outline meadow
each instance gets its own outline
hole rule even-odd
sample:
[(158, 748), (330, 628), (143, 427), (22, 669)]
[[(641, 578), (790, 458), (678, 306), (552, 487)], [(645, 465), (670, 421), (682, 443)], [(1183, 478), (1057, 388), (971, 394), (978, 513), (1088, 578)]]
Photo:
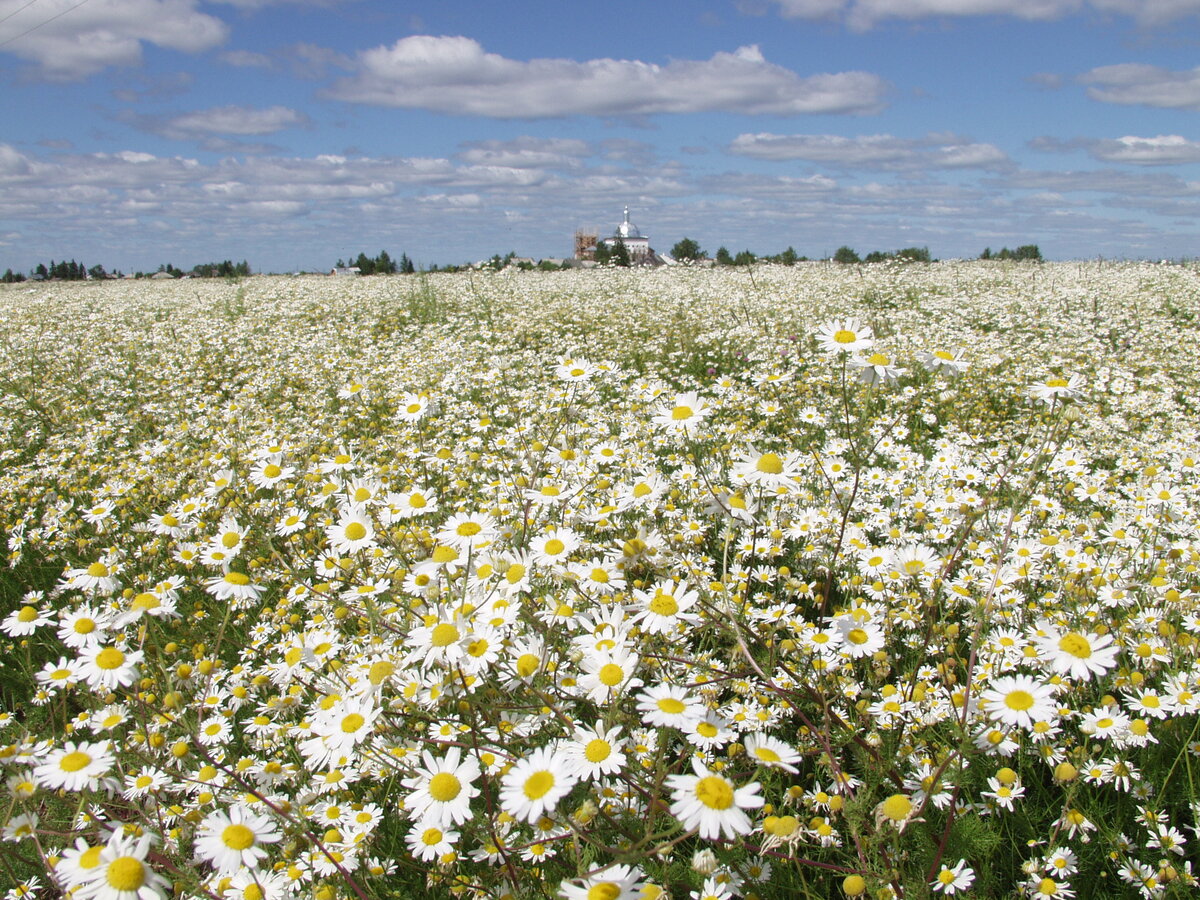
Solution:
[(101, 900), (336, 898), (672, 898), (1195, 897), (1200, 794), (1200, 367), (1200, 271), (1186, 264), (964, 263), (644, 270), (11, 285), (0, 288), (0, 771), (0, 879), (6, 900), (59, 896)]

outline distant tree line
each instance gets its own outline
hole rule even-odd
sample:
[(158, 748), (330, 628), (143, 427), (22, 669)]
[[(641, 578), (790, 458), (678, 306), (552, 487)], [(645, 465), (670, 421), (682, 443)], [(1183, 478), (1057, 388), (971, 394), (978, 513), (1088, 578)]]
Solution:
[[(95, 265), (89, 268), (76, 260), (56, 262), (52, 259), (49, 265), (40, 263), (32, 269), (28, 277), (37, 280), (54, 280), (71, 281), (91, 279), (98, 280), (125, 277), (118, 268), (108, 272), (103, 265)], [(134, 277), (140, 278), (159, 273), (165, 273), (175, 278), (184, 276), (214, 278), (235, 278), (246, 277), (252, 274), (248, 261), (235, 262), (225, 259), (224, 261), (198, 264), (188, 271), (177, 268), (171, 263), (161, 264), (154, 273), (136, 272)], [(26, 281), (27, 276), (8, 268), (0, 278), (0, 283), (16, 283)]]
[[(722, 266), (747, 266), (759, 262), (768, 262), (787, 265), (792, 265), (798, 262), (807, 261), (807, 257), (799, 255), (791, 245), (779, 254), (759, 256), (747, 249), (734, 255), (723, 245), (717, 250), (713, 259), (716, 264)], [(670, 255), (675, 260), (685, 262), (695, 262), (708, 259), (708, 255), (695, 240), (685, 237), (672, 247)]]
[(355, 260), (348, 265), (344, 260), (338, 259), (335, 267), (340, 268), (354, 267), (358, 268), (361, 275), (388, 274), (411, 274), (416, 272), (415, 263), (403, 252), (398, 262), (392, 259), (386, 250), (381, 250), (377, 256), (372, 258), (361, 252)]
[(1043, 259), (1039, 247), (1033, 244), (1019, 246), (1014, 250), (1005, 247), (993, 255), (990, 247), (984, 249), (979, 258), (983, 260), (997, 259), (995, 260), (1039, 261)]

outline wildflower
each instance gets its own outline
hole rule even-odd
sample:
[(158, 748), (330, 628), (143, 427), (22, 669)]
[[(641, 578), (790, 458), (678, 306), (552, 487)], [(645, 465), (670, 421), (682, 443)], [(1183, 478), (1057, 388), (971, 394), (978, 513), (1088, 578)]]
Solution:
[(1059, 375), (1052, 375), (1041, 381), (1032, 383), (1028, 389), (1028, 393), (1031, 398), (1048, 406), (1054, 405), (1059, 400), (1066, 401), (1081, 398), (1084, 381), (1084, 377), (1076, 373), (1066, 377)]
[(89, 686), (114, 690), (118, 687), (131, 685), (138, 676), (137, 666), (143, 658), (143, 651), (130, 651), (118, 645), (97, 644), (84, 649), (78, 662), (79, 677), (85, 680)]
[(231, 874), (242, 867), (255, 868), (268, 856), (267, 852), (262, 845), (279, 842), (282, 836), (269, 817), (262, 815), (239, 803), (232, 806), (226, 811), (222, 810), (214, 811), (205, 817), (198, 828), (195, 851), (204, 859), (210, 863), (219, 874)]
[(965, 360), (965, 350), (961, 349), (955, 351), (939, 348), (934, 350), (924, 351), (918, 354), (918, 359), (929, 371), (936, 372), (940, 371), (953, 376), (959, 375), (968, 368), (968, 364)]
[(799, 753), (792, 747), (779, 739), (765, 735), (749, 735), (745, 742), (745, 749), (747, 757), (768, 768), (777, 768), (795, 774), (798, 770), (793, 763), (799, 762), (801, 758)]
[(1049, 633), (1037, 639), (1037, 646), (1052, 671), (1060, 675), (1089, 681), (1093, 675), (1102, 675), (1116, 665), (1118, 647), (1113, 646), (1113, 636), (1077, 631), (1062, 632), (1050, 628)]
[(816, 337), (822, 352), (831, 355), (842, 353), (857, 353), (870, 349), (874, 340), (872, 329), (859, 323), (857, 319), (834, 320), (823, 324), (819, 327)]
[(359, 551), (373, 547), (375, 543), (375, 532), (370, 517), (358, 509), (351, 507), (344, 510), (336, 523), (326, 528), (326, 537), (332, 550), (339, 555), (350, 555)]
[(1036, 722), (1057, 719), (1057, 707), (1054, 701), (1054, 688), (1029, 676), (1018, 675), (998, 677), (980, 696), (981, 703), (990, 718), (1006, 726), (1032, 729)]
[(515, 818), (532, 824), (545, 815), (554, 811), (558, 803), (571, 789), (577, 780), (571, 769), (567, 756), (550, 747), (542, 747), (535, 750), (530, 756), (520, 760), (503, 776), (499, 801), (504, 811)]
[(657, 583), (652, 590), (634, 589), (633, 594), (641, 607), (633, 617), (633, 621), (639, 623), (644, 631), (650, 634), (670, 634), (675, 632), (681, 623), (694, 624), (699, 621), (699, 615), (691, 611), (699, 599), (699, 593), (685, 584), (668, 582)]
[(755, 781), (739, 788), (723, 776), (712, 772), (694, 757), (691, 764), (695, 775), (670, 775), (666, 781), (672, 792), (671, 812), (688, 831), (697, 830), (701, 838), (716, 839), (723, 835), (732, 838), (751, 831), (751, 821), (744, 810), (760, 808), (765, 801), (757, 795), (762, 786)]
[(967, 866), (965, 860), (960, 860), (954, 867), (943, 867), (931, 883), (932, 889), (950, 896), (958, 891), (969, 889), (974, 880), (975, 874), (973, 869)]
[(641, 880), (644, 876), (640, 869), (621, 864), (614, 864), (581, 879), (561, 882), (558, 889), (566, 900), (638, 900), (643, 888)]
[(422, 751), (423, 765), (402, 782), (411, 792), (405, 798), (405, 806), (423, 821), (445, 827), (464, 823), (470, 819), (470, 800), (479, 795), (480, 789), (473, 784), (482, 772), (478, 762), (474, 757), (463, 758), (460, 747), (451, 747), (444, 758), (438, 759), (428, 751)]
[(34, 633), (37, 628), (50, 623), (52, 619), (52, 611), (26, 604), (11, 612), (0, 624), (0, 630), (12, 638), (26, 637)]
[(604, 730), (602, 722), (598, 722), (590, 729), (577, 728), (572, 742), (566, 747), (573, 774), (584, 781), (592, 781), (604, 776), (613, 776), (624, 767), (627, 759), (620, 740), (621, 728), (617, 726)]
[(101, 778), (114, 766), (115, 759), (111, 745), (106, 741), (98, 743), (82, 742), (78, 744), (68, 741), (62, 748), (50, 751), (42, 762), (35, 767), (34, 775), (39, 785), (54, 790), (80, 791), (98, 787)]
[(218, 601), (232, 601), (234, 608), (242, 608), (257, 601), (264, 588), (251, 582), (250, 577), (242, 572), (228, 571), (223, 575), (210, 578), (205, 581), (206, 590)]
[(712, 411), (712, 407), (695, 392), (686, 392), (675, 396), (673, 400), (667, 402), (652, 418), (652, 422), (672, 434), (691, 436), (695, 434)]
[(78, 889), (72, 896), (81, 900), (164, 900), (172, 885), (145, 862), (154, 836), (146, 832), (139, 838), (127, 836), (121, 831), (116, 831), (100, 851), (96, 863), (90, 867), (77, 869), (66, 885), (67, 889)]
[(642, 722), (653, 727), (675, 727), (686, 730), (703, 715), (703, 706), (690, 693), (686, 688), (668, 684), (662, 684), (651, 687), (638, 695), (638, 709), (642, 714)]
[(864, 383), (870, 385), (893, 382), (903, 375), (905, 370), (895, 365), (893, 358), (877, 350), (866, 356), (853, 356), (850, 363), (859, 369), (858, 379)]
[(644, 682), (635, 676), (639, 661), (638, 656), (625, 648), (618, 646), (607, 652), (603, 651), (589, 654), (582, 660), (582, 668), (585, 674), (579, 679), (578, 686), (590, 700), (599, 703), (609, 702), (624, 692), (641, 686)]
[(454, 847), (460, 836), (458, 832), (442, 830), (447, 826), (439, 820), (420, 819), (411, 827), (406, 837), (406, 842), (410, 852), (415, 858), (427, 862), (438, 860), (446, 855), (454, 852)]

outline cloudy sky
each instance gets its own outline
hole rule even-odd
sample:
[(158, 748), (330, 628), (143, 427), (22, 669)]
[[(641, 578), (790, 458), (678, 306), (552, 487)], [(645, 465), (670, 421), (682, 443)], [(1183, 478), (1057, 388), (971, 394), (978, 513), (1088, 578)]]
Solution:
[(406, 253), (422, 264), (460, 262), (511, 251), (534, 257), (569, 255), (576, 227), (612, 231), (625, 205), (658, 250), (690, 235), (705, 248), (827, 255), (844, 243), (864, 251), (926, 245), (936, 257), (977, 256), (982, 249), (1036, 242), (1048, 258), (1171, 258), (1200, 254), (1200, 0), (605, 0), (601, 2), (326, 0), (0, 0), (0, 269), (68, 257), (128, 270), (245, 257), (258, 272), (324, 267), (360, 251)]

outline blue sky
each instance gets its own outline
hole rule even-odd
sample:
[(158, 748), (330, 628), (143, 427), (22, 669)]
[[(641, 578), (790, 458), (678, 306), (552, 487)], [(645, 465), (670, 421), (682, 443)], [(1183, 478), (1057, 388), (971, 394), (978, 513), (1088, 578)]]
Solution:
[(244, 257), (260, 272), (323, 268), (360, 251), (406, 253), (421, 264), (462, 262), (512, 250), (531, 257), (569, 256), (576, 227), (612, 231), (625, 204), (657, 250), (689, 235), (705, 248), (827, 255), (844, 243), (863, 251), (927, 245), (937, 258), (974, 257), (984, 248), (1036, 243), (1049, 258), (1170, 258), (1200, 255), (1200, 0), (660, 0), (656, 2), (385, 2), (373, 0), (0, 0), (0, 267), (26, 271), (42, 260), (69, 258), (130, 270)]

